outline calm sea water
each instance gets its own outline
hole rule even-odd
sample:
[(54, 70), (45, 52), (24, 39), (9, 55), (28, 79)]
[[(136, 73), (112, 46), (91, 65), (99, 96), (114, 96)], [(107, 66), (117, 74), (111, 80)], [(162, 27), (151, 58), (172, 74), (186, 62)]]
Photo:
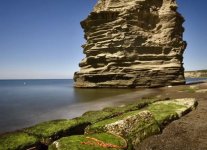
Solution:
[[(98, 109), (104, 106), (107, 102), (109, 104), (105, 106), (111, 105), (111, 99), (106, 97), (112, 97), (118, 95), (122, 95), (116, 99), (125, 98), (121, 96), (130, 92), (136, 91), (132, 89), (79, 89), (73, 88), (73, 80), (0, 80), (0, 133), (14, 130), (33, 125), (43, 121), (54, 120), (52, 119), (71, 118), (77, 116), (87, 110)], [(202, 79), (188, 79), (187, 82), (196, 82)], [(131, 95), (127, 95), (127, 99), (128, 97)]]
[(96, 101), (103, 98), (121, 94), (126, 93), (132, 91), (129, 89), (79, 89), (73, 88), (73, 80), (0, 80), (0, 133), (8, 131), (15, 130), (20, 128), (29, 126), (40, 122), (54, 119), (67, 118), (75, 117), (78, 111), (83, 112), (79, 109), (84, 109), (77, 104), (83, 104), (90, 102)]

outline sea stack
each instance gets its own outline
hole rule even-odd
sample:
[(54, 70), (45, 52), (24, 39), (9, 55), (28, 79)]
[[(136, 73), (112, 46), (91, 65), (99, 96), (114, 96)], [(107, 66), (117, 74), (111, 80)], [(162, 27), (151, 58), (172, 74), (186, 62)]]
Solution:
[(74, 74), (75, 87), (88, 88), (108, 87), (121, 88), (155, 87), (183, 84), (185, 83), (183, 61), (183, 53), (187, 45), (183, 38), (184, 29), (182, 26), (184, 19), (181, 14), (177, 12), (177, 5), (176, 0), (99, 0), (91, 13), (85, 20), (80, 23), (85, 33), (86, 44), (83, 45), (84, 53), (87, 56), (79, 63), (80, 71)]

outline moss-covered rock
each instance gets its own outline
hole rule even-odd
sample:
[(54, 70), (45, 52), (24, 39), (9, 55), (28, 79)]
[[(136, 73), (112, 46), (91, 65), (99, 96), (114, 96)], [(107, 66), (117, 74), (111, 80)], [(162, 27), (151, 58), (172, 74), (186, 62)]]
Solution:
[[(197, 104), (196, 100), (191, 98), (186, 98), (184, 99), (179, 99), (164, 101), (159, 101), (154, 99), (150, 100), (139, 101), (135, 103), (119, 107), (109, 107), (99, 111), (93, 111), (87, 112), (80, 117), (74, 119), (68, 120), (60, 120), (50, 121), (38, 124), (32, 127), (27, 128), (21, 131), (3, 135), (4, 136), (0, 136), (0, 150), (24, 150), (28, 148), (35, 147), (40, 149), (44, 147), (45, 148), (54, 141), (59, 140), (55, 142), (50, 146), (50, 150), (78, 150), (84, 149), (88, 150), (97, 149), (103, 150), (108, 148), (112, 145), (113, 149), (123, 149), (123, 137), (128, 143), (128, 149), (132, 149), (136, 147), (143, 139), (154, 134), (160, 133), (160, 131), (165, 125), (189, 112), (190, 111), (196, 108)], [(86, 135), (76, 136), (70, 136), (75, 135), (84, 134), (84, 130)], [(115, 134), (113, 135), (109, 134), (108, 132)], [(122, 142), (120, 144), (120, 138)], [(71, 137), (64, 137), (69, 136)], [(102, 146), (105, 145), (106, 147)]]
[(162, 126), (169, 123), (174, 120), (179, 118), (196, 107), (197, 105), (197, 103), (195, 99), (189, 98), (186, 98), (182, 99), (178, 99), (167, 101), (162, 101), (156, 102), (150, 105), (146, 108), (148, 110), (153, 114), (155, 118), (158, 122)]
[(159, 126), (157, 122), (149, 111), (145, 111), (137, 110), (138, 111), (134, 111), (126, 113), (117, 117), (116, 117), (98, 122), (86, 128), (85, 132), (86, 134), (99, 133), (106, 132), (110, 132), (114, 134), (118, 135), (126, 139), (127, 140), (129, 145), (132, 144), (133, 147), (139, 143), (145, 138), (151, 135), (156, 134), (160, 132), (160, 130)]
[(101, 110), (99, 111), (89, 111), (85, 113), (80, 117), (78, 118), (82, 120), (86, 120), (88, 121), (92, 124), (97, 122), (100, 121), (114, 117), (118, 115), (119, 114), (116, 114), (114, 113)]
[(183, 106), (175, 104), (164, 104), (160, 103), (162, 104), (154, 104), (150, 105), (147, 109), (148, 110), (153, 114), (155, 118), (158, 122), (160, 125), (164, 125), (168, 123), (173, 120), (177, 119), (178, 118), (178, 114), (176, 113), (176, 109), (184, 108), (183, 107)]
[(156, 101), (158, 101), (158, 99), (145, 99), (138, 101), (131, 104), (123, 105), (125, 106), (115, 107), (109, 107), (102, 109), (104, 110), (94, 111), (89, 111), (83, 114), (80, 118), (81, 119), (89, 121), (92, 124), (103, 120), (112, 118), (123, 114), (124, 113), (141, 109)]
[(53, 144), (49, 146), (49, 150), (109, 150), (107, 149), (114, 150), (123, 150), (127, 148), (127, 144), (125, 140), (122, 138), (118, 136), (108, 133), (99, 133), (101, 134), (85, 135), (73, 136), (61, 138), (60, 140), (53, 142)]
[(41, 144), (38, 141), (38, 139), (36, 137), (29, 135), (25, 133), (19, 132), (14, 132), (16, 133), (12, 133), (6, 134), (0, 137), (0, 150), (23, 150), (33, 147), (37, 147)]
[(71, 135), (79, 134), (83, 134), (86, 126), (90, 124), (84, 120), (84, 121), (80, 119), (73, 119), (69, 120), (58, 120), (50, 121), (38, 124), (32, 127), (31, 127), (24, 129), (24, 132), (34, 135), (41, 139), (41, 142), (47, 145), (56, 140), (64, 136)]
[[(145, 108), (141, 109), (135, 109), (135, 111), (131, 111), (129, 110), (134, 110), (135, 107), (132, 105), (126, 106), (122, 108), (119, 108), (111, 109), (110, 112), (115, 112), (113, 111), (119, 110), (126, 113), (121, 113), (121, 115), (109, 119), (103, 120), (93, 124), (85, 129), (85, 133), (88, 134), (100, 133), (105, 132), (110, 132), (120, 136), (124, 138), (128, 141), (129, 146), (132, 145), (132, 149), (136, 147), (142, 140), (154, 134), (160, 133), (162, 127), (166, 124), (182, 116), (191, 110), (195, 108), (197, 104), (195, 100), (195, 99), (185, 98), (187, 99), (179, 99), (164, 101), (159, 101), (152, 103), (147, 103)], [(107, 108), (108, 109), (103, 109), (106, 111), (110, 110)], [(126, 112), (124, 111), (127, 110)]]
[(158, 99), (145, 99), (129, 104), (119, 107), (108, 107), (103, 109), (103, 111), (114, 113), (122, 114), (127, 112), (132, 111), (138, 110), (145, 107), (154, 102), (158, 101)]

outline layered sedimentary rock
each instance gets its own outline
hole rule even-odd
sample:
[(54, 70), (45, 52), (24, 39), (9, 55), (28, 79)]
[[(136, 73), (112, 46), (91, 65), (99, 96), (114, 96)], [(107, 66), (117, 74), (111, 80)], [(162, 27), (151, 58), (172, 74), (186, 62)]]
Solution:
[(175, 0), (99, 0), (90, 15), (85, 20), (80, 23), (85, 33), (86, 44), (82, 46), (84, 49), (84, 53), (86, 56), (80, 63), (80, 71), (75, 73), (74, 77), (75, 83), (75, 87), (153, 87), (170, 85), (181, 84), (185, 84), (183, 62), (183, 53), (186, 47), (186, 43), (182, 37), (184, 30), (182, 26), (184, 19), (177, 11), (177, 5)]

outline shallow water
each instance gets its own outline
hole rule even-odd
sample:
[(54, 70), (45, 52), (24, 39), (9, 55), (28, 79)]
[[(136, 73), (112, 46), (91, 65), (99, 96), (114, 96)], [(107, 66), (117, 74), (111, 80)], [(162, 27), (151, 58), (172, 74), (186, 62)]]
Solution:
[[(157, 89), (116, 89), (79, 89), (73, 88), (73, 80), (0, 80), (0, 133), (11, 131), (36, 124), (40, 122), (49, 120), (65, 118), (72, 118), (80, 115), (84, 112), (90, 110), (97, 110), (108, 106), (112, 106), (126, 102), (126, 100), (129, 102), (137, 98), (142, 97), (151, 93), (160, 91)], [(207, 79), (187, 79), (187, 83), (198, 82)]]
[[(74, 107), (76, 106), (85, 103), (97, 101), (99, 99), (105, 98), (121, 94), (127, 93), (133, 91), (129, 89), (77, 89), (73, 88), (73, 80), (0, 80), (0, 133), (7, 131), (15, 130), (20, 128), (29, 126), (37, 123), (43, 121), (54, 119), (67, 118), (75, 117), (79, 110)], [(69, 110), (73, 110), (72, 112)], [(67, 113), (70, 112), (70, 114)]]
[(196, 83), (203, 82), (207, 81), (207, 78), (186, 78), (186, 84)]

